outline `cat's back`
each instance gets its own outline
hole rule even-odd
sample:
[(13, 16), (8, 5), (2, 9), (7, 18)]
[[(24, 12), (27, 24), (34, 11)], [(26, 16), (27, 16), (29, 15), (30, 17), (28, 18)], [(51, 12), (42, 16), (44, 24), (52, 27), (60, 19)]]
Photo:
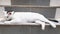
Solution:
[(28, 17), (26, 16), (30, 17), (34, 16), (35, 17), (40, 15), (42, 14), (31, 12), (15, 12), (14, 15), (14, 17)]
[(30, 12), (15, 12), (15, 15), (21, 15), (30, 14), (31, 15), (36, 14), (36, 15), (40, 13)]

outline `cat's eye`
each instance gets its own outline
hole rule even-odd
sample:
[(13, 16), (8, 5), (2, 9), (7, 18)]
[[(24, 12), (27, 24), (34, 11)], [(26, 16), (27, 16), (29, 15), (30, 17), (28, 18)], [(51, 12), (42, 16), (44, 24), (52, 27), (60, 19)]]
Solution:
[(8, 15), (11, 15), (11, 13), (8, 13)]

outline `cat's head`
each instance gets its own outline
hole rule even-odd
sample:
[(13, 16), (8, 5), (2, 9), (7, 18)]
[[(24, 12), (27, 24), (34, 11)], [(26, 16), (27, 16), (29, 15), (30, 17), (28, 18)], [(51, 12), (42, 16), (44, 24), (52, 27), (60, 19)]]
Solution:
[(7, 16), (13, 15), (14, 13), (14, 11), (4, 11), (4, 15)]

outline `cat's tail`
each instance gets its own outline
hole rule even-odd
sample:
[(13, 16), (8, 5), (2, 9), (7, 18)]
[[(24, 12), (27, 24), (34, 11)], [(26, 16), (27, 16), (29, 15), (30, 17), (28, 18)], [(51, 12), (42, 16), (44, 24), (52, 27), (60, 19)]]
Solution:
[(36, 20), (35, 23), (40, 24), (41, 24), (41, 26), (42, 28), (40, 29), (45, 30), (45, 23), (39, 20)]

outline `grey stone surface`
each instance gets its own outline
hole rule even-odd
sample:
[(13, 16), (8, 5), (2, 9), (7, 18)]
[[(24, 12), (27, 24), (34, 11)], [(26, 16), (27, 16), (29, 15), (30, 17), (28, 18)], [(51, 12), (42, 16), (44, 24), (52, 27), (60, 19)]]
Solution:
[(11, 0), (11, 4), (14, 5), (36, 5), (45, 6), (49, 6), (50, 2), (50, 0)]
[(19, 25), (21, 26), (0, 26), (0, 34), (60, 34), (60, 26), (56, 26), (58, 27), (55, 29), (49, 26), (46, 26), (46, 29), (43, 31), (40, 26), (36, 25), (38, 26), (31, 26), (33, 25), (29, 26), (24, 25), (26, 26), (22, 25), (24, 26)]

